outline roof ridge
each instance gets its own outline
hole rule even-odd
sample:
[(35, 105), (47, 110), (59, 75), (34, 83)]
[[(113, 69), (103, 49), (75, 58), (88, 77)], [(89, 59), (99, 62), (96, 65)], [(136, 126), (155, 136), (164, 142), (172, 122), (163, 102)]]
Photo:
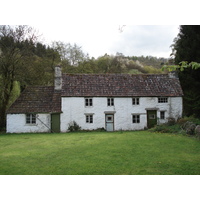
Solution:
[(124, 75), (139, 76), (143, 76), (156, 75), (154, 76), (163, 75), (168, 75), (168, 73), (154, 74), (134, 74), (120, 73), (93, 73), (89, 74), (85, 73), (63, 73), (63, 75)]
[(27, 88), (34, 87), (55, 87), (53, 86), (40, 85), (27, 85), (25, 89)]

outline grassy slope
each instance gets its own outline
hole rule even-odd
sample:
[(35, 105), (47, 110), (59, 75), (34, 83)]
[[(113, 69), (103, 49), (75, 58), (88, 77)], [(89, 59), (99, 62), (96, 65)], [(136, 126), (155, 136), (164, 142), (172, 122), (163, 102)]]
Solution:
[(107, 133), (105, 132), (99, 133), (95, 132), (87, 133), (45, 134), (26, 134), (0, 135), (0, 174), (75, 174), (149, 174), (200, 174), (199, 162), (200, 158), (200, 144), (198, 140), (184, 136), (179, 135), (151, 133), (144, 131), (126, 132), (122, 133), (118, 132)]

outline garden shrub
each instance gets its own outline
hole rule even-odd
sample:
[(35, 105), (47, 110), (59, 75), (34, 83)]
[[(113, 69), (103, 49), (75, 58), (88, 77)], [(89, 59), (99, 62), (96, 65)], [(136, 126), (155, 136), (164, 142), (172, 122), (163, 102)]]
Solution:
[(181, 126), (187, 122), (189, 120), (185, 118), (181, 118), (177, 120), (177, 124), (179, 124)]
[(175, 118), (168, 118), (168, 120), (167, 124), (170, 126), (171, 126), (175, 125), (176, 121)]
[(168, 133), (175, 133), (173, 134), (177, 133), (175, 134), (179, 133), (183, 133), (182, 132), (180, 125), (178, 124), (171, 125), (170, 123), (170, 125), (168, 123), (164, 124), (158, 125), (151, 129), (149, 130), (153, 132)]
[(70, 122), (69, 125), (68, 130), (71, 132), (77, 131), (81, 130), (81, 127), (74, 121)]
[(158, 125), (153, 128), (152, 127), (149, 131), (153, 132), (166, 133), (180, 134), (184, 135), (195, 136), (199, 139), (200, 139), (200, 119), (199, 119), (192, 117), (185, 117), (180, 119), (176, 122), (173, 121), (173, 120), (165, 124)]

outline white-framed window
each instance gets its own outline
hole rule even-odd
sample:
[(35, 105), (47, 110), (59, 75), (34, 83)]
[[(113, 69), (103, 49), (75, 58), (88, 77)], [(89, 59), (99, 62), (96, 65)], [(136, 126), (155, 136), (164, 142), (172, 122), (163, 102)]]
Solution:
[(168, 103), (168, 97), (158, 97), (158, 103)]
[(140, 123), (140, 115), (138, 114), (133, 114), (132, 117), (132, 123)]
[(107, 106), (114, 106), (114, 98), (107, 98)]
[(26, 114), (26, 124), (31, 124), (29, 125), (33, 124), (36, 124), (36, 114)]
[(93, 99), (91, 98), (85, 98), (85, 106), (88, 107), (93, 106)]
[(160, 111), (160, 119), (165, 119), (165, 111)]
[(86, 117), (86, 123), (93, 123), (93, 114), (87, 114), (85, 115)]
[(132, 105), (139, 105), (140, 102), (139, 99), (140, 101), (139, 97), (135, 97), (137, 98), (132, 98)]

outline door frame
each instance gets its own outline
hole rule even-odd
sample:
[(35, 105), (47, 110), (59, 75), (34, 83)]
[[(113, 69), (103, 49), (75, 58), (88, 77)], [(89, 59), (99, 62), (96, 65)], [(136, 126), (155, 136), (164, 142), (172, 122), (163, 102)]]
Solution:
[[(157, 110), (159, 109), (147, 109), (147, 126), (148, 128), (152, 128), (153, 126), (157, 125)], [(151, 114), (153, 118), (151, 119), (150, 120), (151, 115), (150, 117)]]
[[(60, 130), (60, 113), (51, 113), (51, 132), (53, 132), (57, 133), (58, 132), (59, 134)], [(54, 117), (56, 117), (55, 116), (59, 118), (57, 118), (58, 122), (56, 122)], [(58, 123), (56, 128), (55, 127), (55, 124), (53, 123)], [(53, 130), (55, 129), (56, 129), (57, 130)]]
[[(108, 132), (110, 132), (114, 131), (114, 113), (105, 113), (105, 127), (106, 131), (108, 131), (107, 128), (107, 124), (112, 124), (112, 130)], [(108, 115), (109, 116), (112, 116), (112, 120), (110, 123), (107, 119)]]

